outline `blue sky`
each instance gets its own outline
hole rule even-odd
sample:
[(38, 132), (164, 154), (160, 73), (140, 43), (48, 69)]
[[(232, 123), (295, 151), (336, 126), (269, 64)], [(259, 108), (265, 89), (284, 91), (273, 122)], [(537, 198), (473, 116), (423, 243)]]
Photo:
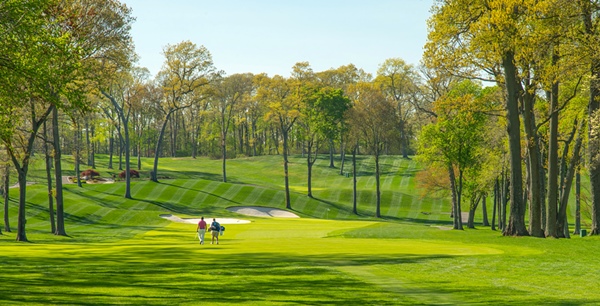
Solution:
[(429, 10), (435, 0), (307, 0), (301, 1), (279, 0), (121, 0), (133, 10), (133, 16), (137, 19), (132, 28), (132, 35), (140, 60), (139, 65), (148, 68), (153, 76), (159, 71), (164, 61), (162, 51), (164, 46), (188, 40), (205, 47), (211, 52), (216, 68), (229, 74), (249, 72), (256, 73), (265, 72), (271, 76), (277, 74), (288, 77), (292, 66), (297, 62), (308, 61), (315, 72), (352, 63), (367, 72), (375, 74), (378, 66), (387, 58), (398, 57), (411, 64), (419, 65), (427, 33), (426, 21), (430, 15)]

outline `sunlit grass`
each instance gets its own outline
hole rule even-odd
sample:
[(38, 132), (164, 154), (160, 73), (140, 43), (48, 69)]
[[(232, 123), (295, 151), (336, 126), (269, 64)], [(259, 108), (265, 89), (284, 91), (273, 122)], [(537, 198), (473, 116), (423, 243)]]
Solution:
[[(372, 160), (363, 157), (359, 180), (359, 217), (351, 214), (351, 179), (328, 167), (328, 160), (319, 160), (316, 166), (314, 200), (305, 196), (305, 167), (299, 157), (293, 159), (291, 170), (292, 198), (292, 211), (303, 217), (298, 219), (277, 219), (242, 216), (228, 211), (227, 207), (245, 205), (285, 208), (279, 156), (269, 156), (228, 161), (229, 183), (220, 182), (220, 162), (207, 159), (161, 159), (169, 177), (156, 184), (143, 178), (132, 183), (132, 199), (124, 199), (124, 183), (65, 187), (68, 238), (50, 235), (44, 186), (40, 183), (29, 187), (27, 232), (30, 243), (16, 243), (14, 233), (4, 233), (0, 238), (0, 304), (64, 304), (95, 305), (118, 304), (156, 305), (228, 305), (235, 304), (258, 305), (330, 305), (462, 305), (466, 304), (535, 305), (541, 304), (576, 305), (600, 303), (597, 274), (600, 267), (594, 257), (600, 250), (598, 237), (563, 239), (511, 238), (477, 224), (478, 229), (461, 231), (446, 230), (450, 224), (447, 200), (420, 197), (414, 181), (415, 162), (388, 156), (383, 160), (387, 173), (383, 178), (383, 219), (374, 219), (372, 180), (368, 174)], [(248, 219), (252, 223), (228, 225), (219, 245), (198, 245), (194, 224), (175, 223), (161, 218), (159, 214), (172, 214), (182, 217), (230, 217)], [(11, 227), (16, 228), (16, 188), (11, 193)]]

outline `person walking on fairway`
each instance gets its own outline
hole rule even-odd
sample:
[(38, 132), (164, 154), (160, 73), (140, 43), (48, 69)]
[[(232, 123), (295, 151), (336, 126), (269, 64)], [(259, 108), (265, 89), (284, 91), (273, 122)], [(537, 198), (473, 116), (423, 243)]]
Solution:
[(219, 223), (213, 217), (213, 222), (212, 222), (210, 227), (212, 238), (211, 244), (214, 244), (215, 242), (215, 237), (216, 239), (216, 244), (219, 244), (219, 238), (220, 228), (221, 228)]
[(204, 217), (201, 217), (201, 219), (198, 224), (197, 229), (198, 236), (200, 241), (200, 244), (204, 244), (204, 240), (207, 224), (204, 220)]

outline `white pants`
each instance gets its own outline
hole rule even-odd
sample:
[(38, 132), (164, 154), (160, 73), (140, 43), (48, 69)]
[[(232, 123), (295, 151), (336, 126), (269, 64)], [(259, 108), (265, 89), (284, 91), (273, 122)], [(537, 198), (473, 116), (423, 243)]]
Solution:
[(206, 230), (207, 229), (199, 229), (198, 231), (198, 235), (200, 242), (204, 242), (204, 238)]

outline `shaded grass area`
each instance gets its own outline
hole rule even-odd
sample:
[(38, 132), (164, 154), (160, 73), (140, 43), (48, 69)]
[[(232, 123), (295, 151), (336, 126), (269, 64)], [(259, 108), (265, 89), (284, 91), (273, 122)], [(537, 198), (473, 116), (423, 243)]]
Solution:
[[(600, 251), (597, 237), (562, 239), (508, 238), (479, 225), (477, 230), (456, 231), (441, 230), (451, 224), (448, 200), (421, 196), (413, 176), (420, 168), (416, 162), (395, 157), (384, 157), (382, 219), (374, 219), (374, 181), (369, 175), (373, 159), (361, 156), (359, 171), (359, 216), (351, 214), (351, 179), (328, 167), (328, 159), (319, 159), (315, 166), (314, 199), (306, 197), (305, 167), (300, 156), (293, 157), (291, 166), (292, 210), (304, 218), (290, 220), (247, 217), (228, 212), (227, 207), (245, 205), (285, 208), (279, 156), (228, 160), (228, 183), (220, 182), (220, 162), (206, 159), (163, 159), (160, 167), (168, 178), (157, 184), (144, 177), (132, 183), (132, 199), (124, 199), (124, 183), (64, 187), (68, 238), (50, 235), (43, 175), (31, 177), (40, 183), (28, 187), (27, 230), (30, 243), (14, 243), (14, 233), (4, 233), (0, 238), (0, 297), (1, 305), (20, 304), (34, 305), (61, 304), (96, 305), (119, 304), (154, 305), (242, 304), (251, 305), (457, 305), (473, 304), (528, 305), (591, 305), (600, 303), (596, 273), (600, 268), (593, 256)], [(219, 245), (198, 245), (193, 224), (176, 224), (161, 218), (159, 214), (174, 214), (181, 217), (230, 217), (248, 219), (251, 224), (229, 225)], [(11, 191), (11, 225), (16, 228), (16, 190)], [(107, 161), (99, 157), (99, 169)], [(144, 160), (144, 167), (149, 170), (149, 160)]]
[[(595, 289), (599, 285), (593, 267), (598, 266), (579, 254), (577, 262), (568, 259), (589, 247), (588, 251), (596, 250), (597, 239), (550, 240), (492, 237), (488, 231), (446, 231), (418, 225), (355, 221), (253, 219), (253, 223), (246, 225), (229, 225), (220, 245), (198, 245), (194, 238), (193, 225), (171, 224), (120, 241), (89, 243), (78, 245), (58, 243), (0, 244), (0, 267), (4, 273), (0, 274), (0, 298), (4, 304), (78, 304), (82, 305), (119, 304), (157, 305), (178, 304), (317, 305), (356, 305), (454, 305), (477, 304), (526, 305), (579, 305), (600, 303), (600, 294)], [(566, 283), (577, 283), (577, 286), (552, 286), (557, 278)]]

